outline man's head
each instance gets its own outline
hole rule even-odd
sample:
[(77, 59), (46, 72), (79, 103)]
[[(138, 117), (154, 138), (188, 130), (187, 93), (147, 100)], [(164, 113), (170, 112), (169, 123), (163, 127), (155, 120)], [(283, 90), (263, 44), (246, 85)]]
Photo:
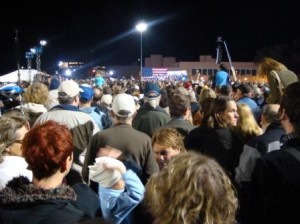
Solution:
[(144, 98), (145, 102), (149, 102), (150, 105), (154, 108), (156, 108), (159, 104), (161, 93), (160, 94), (161, 89), (160, 88), (156, 83), (152, 82), (146, 82), (144, 90)]
[[(300, 136), (300, 85), (300, 81), (297, 81), (287, 86), (281, 99), (280, 107), (277, 115), (277, 119), (282, 121), (282, 123), (286, 131), (286, 132), (295, 131), (298, 136)], [(293, 130), (288, 131), (286, 126), (283, 124), (287, 123), (291, 124), (287, 126), (293, 126)]]
[(84, 90), (81, 92), (80, 93), (80, 103), (87, 103), (92, 101), (94, 93), (93, 89), (90, 85), (86, 84), (82, 84), (81, 86), (80, 84), (80, 89)]
[(260, 123), (264, 131), (267, 127), (267, 126), (276, 120), (276, 118), (280, 105), (278, 104), (267, 104), (263, 107), (262, 112), (261, 121)]
[(79, 103), (79, 93), (83, 91), (75, 81), (71, 80), (62, 81), (58, 89), (58, 100), (60, 104), (71, 104), (75, 103), (77, 106)]
[(252, 89), (250, 85), (246, 83), (243, 83), (237, 86), (237, 97), (240, 98), (244, 96), (246, 96), (250, 97), (252, 93)]
[[(179, 90), (175, 90), (173, 94), (169, 100), (169, 108), (171, 117), (184, 117), (190, 114), (187, 113), (190, 111), (190, 97), (188, 92), (187, 90), (187, 94), (184, 94), (181, 90), (177, 89)], [(181, 88), (180, 86), (179, 88)]]
[(132, 118), (136, 111), (136, 106), (134, 100), (134, 99), (131, 95), (124, 93), (120, 93), (115, 96), (113, 100), (112, 107), (113, 114), (116, 116), (119, 121), (124, 120), (125, 120), (128, 118)]
[(153, 98), (159, 97), (160, 95), (160, 88), (156, 83), (150, 82), (146, 82), (144, 90), (144, 97), (146, 97), (150, 99)]

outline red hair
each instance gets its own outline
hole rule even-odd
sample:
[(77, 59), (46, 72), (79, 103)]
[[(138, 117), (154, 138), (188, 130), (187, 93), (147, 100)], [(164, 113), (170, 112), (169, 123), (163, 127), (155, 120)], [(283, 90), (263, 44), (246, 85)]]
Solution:
[(71, 133), (68, 128), (64, 125), (51, 120), (33, 127), (25, 136), (22, 143), (23, 155), (33, 173), (33, 176), (39, 180), (43, 178), (49, 177), (55, 173), (59, 168), (63, 173), (66, 169), (66, 160), (73, 152), (73, 141)]

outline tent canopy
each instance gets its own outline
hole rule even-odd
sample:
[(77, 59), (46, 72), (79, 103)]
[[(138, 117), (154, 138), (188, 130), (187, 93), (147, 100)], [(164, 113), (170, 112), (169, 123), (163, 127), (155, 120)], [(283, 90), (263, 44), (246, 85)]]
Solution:
[[(20, 74), (20, 79), (21, 81), (25, 81), (32, 82), (34, 78), (34, 77), (38, 72), (37, 70), (33, 69), (27, 70), (29, 69), (21, 69), (19, 70)], [(9, 83), (14, 83), (18, 82), (18, 70), (17, 70), (10, 73), (0, 76), (0, 82)]]

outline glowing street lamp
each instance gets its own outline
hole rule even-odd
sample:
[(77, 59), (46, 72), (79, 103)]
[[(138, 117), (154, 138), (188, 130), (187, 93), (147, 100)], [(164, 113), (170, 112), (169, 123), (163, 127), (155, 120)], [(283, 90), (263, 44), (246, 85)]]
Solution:
[(141, 53), (140, 60), (140, 75), (142, 78), (142, 74), (143, 60), (143, 55), (142, 40), (142, 35), (145, 30), (146, 32), (147, 27), (148, 27), (146, 23), (142, 22), (138, 23), (136, 26), (136, 30), (140, 32), (141, 36), (140, 42), (141, 48), (141, 50), (140, 55)]
[(37, 71), (41, 71), (41, 55), (43, 52), (43, 47), (48, 43), (44, 40), (41, 40), (40, 42), (40, 46), (32, 48), (31, 47), (31, 52), (36, 55), (36, 67)]

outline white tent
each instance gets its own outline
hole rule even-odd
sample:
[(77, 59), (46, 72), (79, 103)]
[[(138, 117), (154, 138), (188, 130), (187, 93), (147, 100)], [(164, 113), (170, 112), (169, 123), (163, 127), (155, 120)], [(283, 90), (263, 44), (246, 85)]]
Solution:
[[(35, 74), (39, 73), (38, 72), (37, 70), (33, 69), (27, 70), (29, 69), (21, 69), (19, 70), (20, 74), (20, 80), (23, 81), (27, 81), (32, 82), (34, 78)], [(18, 70), (15, 71), (1, 76), (0, 77), (0, 82), (12, 83), (16, 83), (18, 80)]]

